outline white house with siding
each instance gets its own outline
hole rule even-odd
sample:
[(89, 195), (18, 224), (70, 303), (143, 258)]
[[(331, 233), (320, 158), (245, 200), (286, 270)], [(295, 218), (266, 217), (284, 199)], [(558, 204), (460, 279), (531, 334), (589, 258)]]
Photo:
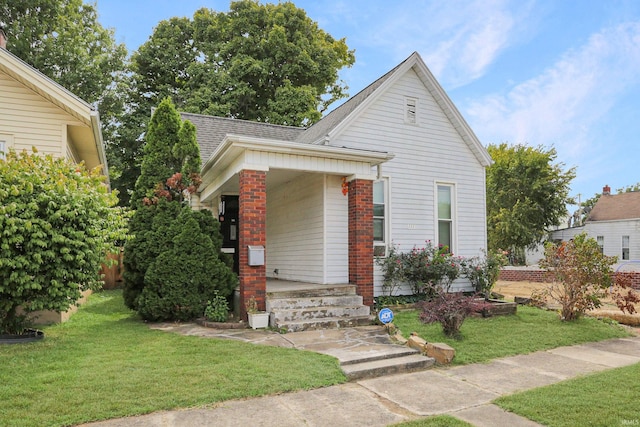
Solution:
[[(491, 164), (490, 156), (417, 53), (410, 57), (307, 129), (184, 113), (182, 117), (194, 122), (204, 164), (202, 171), (203, 182), (194, 205), (214, 211), (221, 221), (227, 252), (235, 254), (240, 280), (240, 300), (255, 296), (261, 304), (270, 285), (296, 282), (297, 287), (354, 283), (366, 306), (371, 305), (374, 297), (382, 294), (381, 276), (374, 263), (374, 256), (385, 256), (387, 246), (394, 244), (405, 252), (428, 241), (449, 245), (455, 255), (468, 257), (481, 255), (486, 248), (485, 168)], [(264, 265), (249, 265), (256, 247), (264, 246)], [(243, 200), (243, 192), (256, 190), (249, 180), (258, 181), (258, 196)], [(261, 197), (265, 199), (243, 216), (243, 206)], [(468, 287), (469, 283), (459, 279), (458, 288)]]
[(100, 126), (99, 114), (96, 109), (11, 53), (0, 46), (0, 151), (4, 153), (11, 149), (18, 151), (31, 150), (33, 146), (41, 153), (70, 159), (77, 163), (84, 161), (88, 169), (101, 166), (104, 176), (108, 175), (106, 159)]
[[(68, 158), (77, 163), (84, 161), (88, 169), (100, 166), (103, 174), (108, 177), (107, 165), (103, 143), (98, 112), (90, 105), (11, 53), (7, 51), (3, 32), (0, 27), (0, 159), (11, 149), (18, 151), (26, 150), (30, 152), (34, 146), (39, 153)], [(36, 313), (38, 322), (43, 323), (66, 320), (75, 307), (66, 313), (42, 312)]]
[(609, 186), (604, 186), (603, 192), (586, 219), (584, 225), (557, 230), (551, 233), (552, 240), (566, 241), (583, 232), (598, 242), (603, 253), (608, 256), (617, 256), (619, 264), (630, 263), (633, 270), (638, 270), (640, 265), (631, 261), (640, 261), (640, 192), (628, 192), (611, 195)]

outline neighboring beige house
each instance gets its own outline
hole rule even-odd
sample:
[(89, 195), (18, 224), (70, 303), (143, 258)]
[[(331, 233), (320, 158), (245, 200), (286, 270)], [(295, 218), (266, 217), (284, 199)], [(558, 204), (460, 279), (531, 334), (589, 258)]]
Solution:
[[(31, 151), (33, 146), (41, 153), (70, 159), (77, 163), (84, 161), (88, 169), (101, 166), (103, 175), (108, 176), (107, 166), (98, 113), (93, 107), (8, 51), (4, 42), (4, 33), (0, 28), (0, 156), (4, 156), (9, 149)], [(37, 321), (47, 322), (66, 320), (68, 313), (44, 313)]]
[[(372, 306), (374, 296), (382, 294), (381, 275), (374, 263), (374, 256), (384, 256), (389, 245), (396, 244), (405, 252), (428, 241), (449, 245), (456, 256), (480, 256), (486, 248), (485, 168), (491, 164), (490, 156), (418, 54), (414, 54), (307, 129), (184, 113), (182, 117), (195, 124), (203, 162), (203, 182), (193, 204), (198, 207), (212, 210), (220, 218), (224, 239), (223, 250), (233, 254), (240, 281), (240, 301), (255, 296), (262, 308), (269, 307), (270, 286), (287, 289), (292, 281), (297, 288), (316, 289), (341, 284), (354, 284), (365, 306)], [(458, 289), (469, 288), (469, 282), (461, 280), (456, 283)]]
[(612, 195), (610, 187), (605, 185), (602, 194), (590, 212), (583, 226), (571, 227), (551, 232), (551, 239), (565, 241), (580, 233), (584, 232), (597, 241), (605, 255), (618, 257), (619, 265), (629, 261), (640, 261), (640, 192), (629, 192)]

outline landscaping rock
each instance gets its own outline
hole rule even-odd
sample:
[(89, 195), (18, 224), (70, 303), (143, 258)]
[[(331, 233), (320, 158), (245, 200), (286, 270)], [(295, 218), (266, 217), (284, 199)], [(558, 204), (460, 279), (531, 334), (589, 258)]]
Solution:
[(416, 349), (422, 352), (423, 353), (425, 353), (427, 344), (425, 340), (418, 336), (419, 335), (412, 334), (409, 339), (407, 343), (409, 347)]
[(532, 298), (515, 296), (514, 299), (515, 303), (522, 305), (528, 305), (531, 301), (531, 299)]
[(445, 365), (451, 363), (455, 356), (455, 349), (444, 343), (427, 343), (425, 348), (425, 352), (427, 356), (434, 358), (438, 364)]
[(490, 308), (483, 310), (482, 315), (486, 317), (501, 315), (506, 315), (515, 314), (517, 310), (517, 304), (514, 302), (509, 302), (502, 300), (497, 300), (491, 299), (486, 301), (490, 304)]
[(401, 345), (407, 345), (408, 341), (398, 330), (392, 337), (394, 341)]

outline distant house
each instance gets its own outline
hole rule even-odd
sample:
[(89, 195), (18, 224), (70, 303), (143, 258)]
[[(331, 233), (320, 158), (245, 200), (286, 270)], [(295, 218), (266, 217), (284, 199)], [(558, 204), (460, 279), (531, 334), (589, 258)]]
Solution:
[(89, 169), (102, 165), (102, 172), (107, 175), (107, 165), (101, 131), (98, 111), (81, 99), (5, 49), (0, 46), (0, 150), (3, 154), (12, 148), (18, 151), (25, 149), (29, 151), (34, 147), (41, 153), (70, 159), (78, 163), (84, 161)]
[[(35, 146), (39, 153), (68, 158), (77, 163), (84, 161), (89, 169), (102, 165), (102, 173), (107, 176), (107, 165), (103, 143), (98, 112), (90, 105), (5, 49), (4, 32), (0, 28), (0, 158), (4, 157), (9, 149), (31, 151)], [(41, 313), (38, 321), (45, 322), (66, 320), (70, 312), (60, 314), (51, 312)]]
[[(194, 122), (204, 164), (202, 170), (203, 181), (193, 205), (211, 210), (220, 218), (224, 236), (224, 250), (233, 254), (240, 279), (240, 300), (255, 296), (263, 308), (268, 283), (301, 282), (310, 286), (354, 283), (366, 306), (372, 305), (374, 296), (382, 294), (381, 276), (374, 264), (374, 256), (385, 256), (387, 247), (393, 243), (405, 252), (428, 241), (450, 246), (454, 254), (467, 257), (480, 255), (486, 247), (485, 168), (491, 164), (490, 156), (417, 53), (414, 54), (307, 129), (184, 113), (182, 117)], [(468, 282), (461, 280), (455, 284), (460, 288), (468, 288)]]
[(566, 228), (551, 232), (551, 239), (565, 241), (580, 233), (584, 232), (597, 241), (605, 255), (618, 257), (619, 262), (634, 260), (640, 260), (640, 192), (630, 192), (611, 195), (611, 190), (609, 186), (604, 186), (602, 195), (594, 206), (585, 222), (582, 226)]

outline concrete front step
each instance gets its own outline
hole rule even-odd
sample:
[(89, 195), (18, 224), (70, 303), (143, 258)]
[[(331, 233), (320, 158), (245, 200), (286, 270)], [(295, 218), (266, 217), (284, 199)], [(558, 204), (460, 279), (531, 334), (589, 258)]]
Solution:
[(395, 345), (385, 345), (383, 351), (371, 349), (366, 355), (362, 355), (362, 353), (354, 353), (354, 357), (346, 357), (343, 355), (339, 356), (341, 366), (354, 365), (382, 360), (402, 358), (402, 357), (414, 355), (421, 355), (421, 352), (413, 348), (405, 346)]
[(322, 329), (334, 329), (367, 325), (371, 324), (372, 318), (369, 316), (347, 317), (330, 317), (302, 320), (298, 320), (282, 322), (276, 322), (274, 318), (274, 314), (272, 311), (271, 316), (270, 325), (277, 329), (284, 329), (288, 332), (298, 332), (307, 330)]
[(280, 290), (271, 292), (267, 291), (267, 298), (285, 299), (288, 298), (297, 298), (318, 297), (335, 296), (356, 295), (356, 285), (326, 285), (326, 287), (318, 288), (284, 290)]
[(362, 305), (355, 305), (351, 306), (342, 305), (338, 306), (323, 306), (289, 309), (271, 309), (271, 320), (277, 323), (284, 323), (294, 321), (309, 320), (331, 318), (369, 317), (370, 313), (370, 307)]
[(334, 306), (351, 306), (362, 305), (363, 301), (362, 297), (358, 295), (347, 295), (337, 296), (333, 295), (331, 296), (294, 297), (279, 297), (267, 296), (266, 303), (267, 307), (267, 311), (271, 311), (281, 309), (287, 310), (292, 309), (304, 309), (313, 307)]
[(341, 365), (342, 370), (350, 380), (358, 380), (368, 378), (372, 378), (386, 375), (411, 372), (427, 369), (433, 366), (435, 363), (434, 359), (418, 354), (412, 354), (399, 357), (368, 361), (353, 364)]

